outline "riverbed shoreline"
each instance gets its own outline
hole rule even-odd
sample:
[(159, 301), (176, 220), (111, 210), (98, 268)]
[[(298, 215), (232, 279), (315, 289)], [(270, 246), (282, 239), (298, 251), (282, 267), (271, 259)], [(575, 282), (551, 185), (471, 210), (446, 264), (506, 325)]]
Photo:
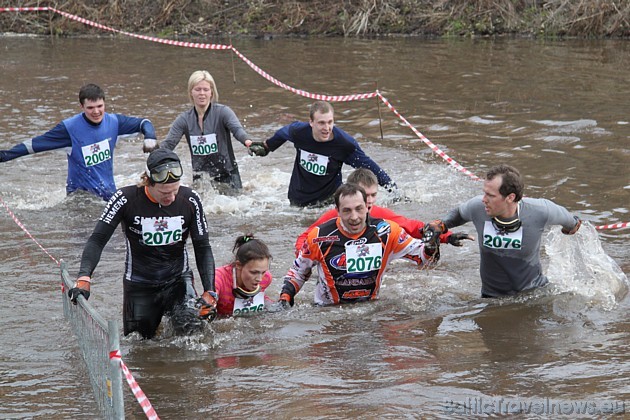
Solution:
[[(255, 2), (236, 0), (171, 0), (167, 2), (154, 2), (149, 0), (127, 1), (91, 1), (72, 0), (55, 10), (56, 3), (44, 1), (21, 1), (20, 10), (0, 12), (0, 32), (54, 36), (96, 35), (104, 31), (56, 12), (56, 10), (118, 30), (170, 39), (195, 39), (208, 37), (223, 39), (243, 37), (269, 39), (276, 37), (421, 37), (425, 38), (448, 37), (586, 38), (630, 38), (630, 0), (563, 1), (519, 0), (486, 0), (475, 2), (456, 0), (388, 0), (358, 1), (316, 0), (308, 1), (288, 0), (259, 0)], [(15, 8), (15, 1), (0, 0), (0, 8)], [(27, 11), (28, 7), (51, 7), (47, 10)]]

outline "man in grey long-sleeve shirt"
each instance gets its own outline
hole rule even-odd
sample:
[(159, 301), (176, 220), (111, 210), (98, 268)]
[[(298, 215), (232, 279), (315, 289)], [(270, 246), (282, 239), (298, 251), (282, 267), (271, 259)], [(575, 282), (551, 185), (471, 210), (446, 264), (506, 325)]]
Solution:
[(490, 169), (484, 182), (483, 195), (475, 197), (450, 211), (442, 221), (432, 222), (433, 226), (439, 226), (438, 231), (445, 231), (450, 228), (472, 221), (479, 235), (481, 291), (483, 297), (496, 297), (516, 294), (520, 291), (544, 286), (549, 281), (543, 273), (540, 258), (540, 250), (542, 235), (545, 227), (551, 225), (562, 225), (562, 233), (570, 235), (575, 233), (581, 225), (580, 219), (570, 214), (567, 209), (546, 199), (523, 198), (523, 182), (519, 171), (509, 165), (499, 165)]

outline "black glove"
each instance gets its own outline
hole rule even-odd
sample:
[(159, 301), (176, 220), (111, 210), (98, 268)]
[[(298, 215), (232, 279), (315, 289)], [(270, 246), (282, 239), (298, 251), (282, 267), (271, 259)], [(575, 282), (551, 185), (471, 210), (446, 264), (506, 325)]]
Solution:
[(280, 292), (280, 299), (278, 299), (278, 306), (282, 309), (288, 309), (295, 304), (294, 298), (296, 293), (295, 288), (289, 281), (285, 281)]
[(203, 319), (207, 319), (211, 321), (216, 317), (217, 313), (216, 305), (217, 307), (218, 296), (216, 292), (210, 291), (205, 291), (199, 299), (198, 298), (197, 304), (199, 308), (199, 318)]
[(73, 288), (68, 291), (68, 295), (72, 303), (76, 305), (77, 304), (77, 300), (80, 295), (84, 297), (88, 301), (90, 294), (90, 280), (85, 280), (79, 279), (75, 284)]
[(448, 230), (444, 224), (441, 220), (434, 220), (424, 226), (422, 234), (422, 241), (425, 245), (425, 251), (426, 255), (435, 257), (439, 257), (439, 253), (440, 235), (448, 231)]
[(386, 185), (385, 188), (392, 198), (392, 202), (394, 203), (403, 202), (411, 202), (411, 201), (408, 197), (404, 196), (402, 192), (398, 188), (396, 183), (392, 181), (392, 183)]
[(287, 293), (282, 293), (278, 302), (280, 307), (283, 309), (288, 309), (294, 305), (294, 299)]
[(250, 155), (263, 157), (269, 154), (269, 149), (267, 145), (263, 142), (252, 142), (248, 149)]
[(4, 162), (5, 160), (4, 151), (0, 151), (0, 162)]
[(464, 240), (473, 240), (475, 239), (471, 236), (465, 233), (461, 232), (452, 232), (448, 237), (448, 242), (449, 244), (454, 246), (461, 247), (464, 245)]
[(289, 301), (281, 298), (278, 301), (266, 307), (267, 311), (272, 312), (280, 312), (285, 311), (291, 308), (291, 305)]
[(566, 235), (572, 235), (576, 233), (579, 229), (581, 225), (581, 221), (577, 216), (573, 216), (576, 221), (576, 225), (571, 229), (562, 228), (561, 232)]
[(72, 303), (76, 305), (78, 297), (81, 295), (87, 300), (88, 300), (90, 295), (90, 291), (81, 288), (75, 287), (68, 291), (68, 295)]
[(424, 225), (422, 232), (422, 241), (426, 243), (437, 242), (439, 243), (439, 236), (442, 234), (447, 232), (448, 230), (445, 225), (441, 220), (436, 220)]

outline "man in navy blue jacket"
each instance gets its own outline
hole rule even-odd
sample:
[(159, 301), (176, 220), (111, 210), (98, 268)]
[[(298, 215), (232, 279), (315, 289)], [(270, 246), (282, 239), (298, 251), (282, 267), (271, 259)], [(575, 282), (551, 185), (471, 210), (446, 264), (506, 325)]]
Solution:
[(96, 84), (87, 84), (79, 90), (79, 101), (82, 112), (64, 120), (52, 129), (44, 134), (18, 144), (9, 150), (0, 150), (0, 162), (4, 162), (30, 154), (65, 148), (67, 153), (68, 167), (66, 190), (68, 194), (78, 190), (84, 190), (107, 200), (113, 195), (116, 190), (113, 174), (113, 156), (118, 137), (142, 132), (144, 136), (144, 149), (154, 148), (156, 144), (155, 129), (149, 120), (117, 114), (109, 114), (105, 112), (105, 92)]
[(384, 170), (364, 153), (356, 140), (346, 132), (334, 126), (334, 110), (330, 103), (323, 101), (315, 101), (310, 108), (310, 119), (309, 123), (296, 121), (280, 129), (270, 138), (263, 143), (253, 143), (250, 147), (250, 153), (260, 156), (264, 156), (280, 147), (287, 141), (292, 142), (296, 150), (296, 156), (288, 192), (288, 198), (292, 205), (302, 207), (328, 204), (337, 188), (342, 184), (342, 167), (344, 163), (356, 168), (362, 167), (370, 170), (377, 176), (379, 184), (391, 191), (396, 190), (396, 186)]

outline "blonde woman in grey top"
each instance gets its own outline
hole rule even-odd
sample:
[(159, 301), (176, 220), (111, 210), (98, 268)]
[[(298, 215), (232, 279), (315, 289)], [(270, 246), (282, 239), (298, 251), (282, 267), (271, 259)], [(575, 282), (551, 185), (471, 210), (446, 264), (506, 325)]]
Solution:
[(193, 180), (197, 181), (205, 174), (210, 177), (212, 183), (220, 192), (228, 194), (237, 194), (242, 187), (241, 180), (231, 141), (231, 133), (240, 143), (249, 148), (252, 141), (235, 114), (229, 107), (218, 103), (219, 96), (215, 81), (208, 71), (199, 70), (192, 73), (188, 82), (188, 92), (193, 108), (180, 114), (172, 125), (167, 136), (159, 146), (173, 150), (185, 135), (191, 155), (193, 171)]

